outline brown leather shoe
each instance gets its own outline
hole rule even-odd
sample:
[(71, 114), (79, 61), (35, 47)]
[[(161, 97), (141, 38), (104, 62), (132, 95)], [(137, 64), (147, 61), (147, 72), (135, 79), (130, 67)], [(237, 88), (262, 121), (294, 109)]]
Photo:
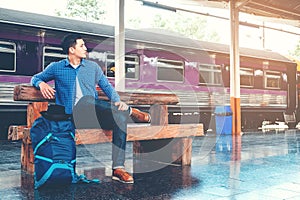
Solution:
[(125, 169), (121, 168), (116, 168), (118, 169), (114, 169), (112, 175), (112, 179), (115, 180), (119, 181), (123, 183), (134, 183), (134, 179), (133, 178)]
[(134, 121), (139, 122), (149, 122), (151, 121), (151, 117), (149, 113), (143, 112), (138, 109), (134, 108), (131, 108), (131, 116)]

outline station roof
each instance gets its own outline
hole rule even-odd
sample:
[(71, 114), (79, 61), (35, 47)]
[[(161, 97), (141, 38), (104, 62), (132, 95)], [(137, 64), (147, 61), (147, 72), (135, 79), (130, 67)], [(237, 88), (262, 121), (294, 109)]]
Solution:
[[(38, 14), (21, 11), (0, 8), (0, 23), (31, 27), (36, 28), (47, 29), (66, 32), (73, 32), (90, 35), (98, 36), (102, 36), (110, 38), (114, 37), (114, 26), (103, 25), (99, 26), (99, 24), (87, 22), (81, 23), (77, 20), (63, 18)], [(229, 53), (229, 47), (228, 45), (209, 42), (194, 40), (184, 37), (173, 32), (151, 29), (142, 30), (136, 31), (137, 30), (126, 29), (125, 36), (127, 40), (136, 41), (141, 41), (150, 44), (157, 44), (167, 46), (206, 51), (207, 52), (215, 52), (227, 54)], [(246, 48), (240, 48), (240, 55), (245, 56), (278, 61), (283, 62), (291, 62), (291, 60), (275, 52), (270, 51)]]
[[(240, 12), (242, 12), (265, 18), (265, 20), (287, 24), (300, 28), (300, 0), (235, 0), (238, 8)], [(172, 1), (156, 0), (155, 3), (159, 4), (161, 3), (167, 6), (174, 7), (175, 4), (182, 6), (186, 6), (194, 7), (194, 9), (199, 9), (200, 6), (219, 8), (229, 8), (230, 0), (174, 0)]]

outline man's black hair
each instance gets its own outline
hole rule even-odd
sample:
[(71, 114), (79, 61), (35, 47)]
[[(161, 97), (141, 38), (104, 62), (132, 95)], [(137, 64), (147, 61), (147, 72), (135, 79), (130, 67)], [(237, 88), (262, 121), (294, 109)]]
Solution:
[(69, 34), (67, 35), (63, 38), (61, 42), (61, 46), (63, 50), (64, 53), (67, 54), (68, 54), (68, 52), (69, 48), (75, 46), (76, 44), (76, 40), (78, 39), (82, 39), (82, 36), (78, 34)]

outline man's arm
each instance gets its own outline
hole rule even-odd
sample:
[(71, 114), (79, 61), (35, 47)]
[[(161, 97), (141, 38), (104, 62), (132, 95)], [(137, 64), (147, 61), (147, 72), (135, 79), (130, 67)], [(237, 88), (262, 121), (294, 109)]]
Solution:
[(39, 87), (42, 94), (44, 98), (49, 99), (53, 99), (55, 97), (55, 93), (56, 91), (48, 84), (44, 82), (40, 82)]
[(97, 77), (99, 77), (98, 81), (98, 85), (104, 93), (110, 100), (110, 101), (115, 102), (120, 102), (120, 97), (116, 90), (114, 88), (108, 80), (106, 76), (104, 74), (100, 67), (97, 67), (96, 70)]
[(99, 84), (99, 86), (109, 99), (113, 102), (115, 106), (117, 106), (119, 110), (125, 111), (128, 110), (129, 107), (126, 103), (121, 101), (120, 98), (120, 97), (116, 90), (114, 89), (105, 76), (104, 76), (103, 80), (100, 79)]
[(117, 106), (119, 110), (125, 111), (129, 109), (129, 107), (126, 103), (121, 101), (119, 95), (115, 89), (110, 83), (107, 78), (102, 71), (102, 73), (101, 73), (100, 71), (100, 78), (98, 84), (99, 86), (109, 99), (113, 102), (115, 106)]
[(50, 99), (54, 98), (55, 94), (55, 91), (49, 84), (45, 83), (53, 79), (51, 71), (51, 63), (44, 71), (39, 73), (35, 75), (31, 78), (31, 85), (32, 85), (40, 90), (44, 98), (49, 99)]

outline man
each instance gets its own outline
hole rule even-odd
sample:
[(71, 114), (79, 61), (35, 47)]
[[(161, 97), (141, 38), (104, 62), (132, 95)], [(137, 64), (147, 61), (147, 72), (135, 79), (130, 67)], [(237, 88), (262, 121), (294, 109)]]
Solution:
[[(50, 99), (55, 96), (56, 104), (65, 106), (66, 112), (68, 114), (73, 114), (73, 118), (76, 128), (78, 128), (77, 124), (82, 124), (83, 121), (89, 121), (89, 118), (85, 115), (80, 112), (85, 111), (93, 107), (100, 124), (104, 129), (112, 129), (113, 133), (112, 158), (113, 162), (112, 166), (113, 170), (112, 175), (112, 179), (125, 183), (134, 183), (134, 178), (124, 169), (127, 128), (127, 119), (131, 112), (135, 112), (137, 110), (131, 108), (125, 103), (120, 100), (120, 97), (110, 83), (97, 63), (86, 59), (87, 57), (87, 48), (83, 39), (80, 35), (74, 34), (70, 34), (65, 36), (61, 44), (64, 52), (68, 55), (67, 58), (60, 61), (49, 64), (45, 70), (33, 76), (31, 80), (31, 84), (39, 89), (44, 97), (45, 98)], [(111, 101), (111, 103), (104, 101), (98, 100), (98, 94), (96, 90), (96, 84), (98, 85)], [(51, 80), (55, 80), (55, 89), (46, 83)], [(149, 115), (145, 115), (143, 116), (150, 120)]]

